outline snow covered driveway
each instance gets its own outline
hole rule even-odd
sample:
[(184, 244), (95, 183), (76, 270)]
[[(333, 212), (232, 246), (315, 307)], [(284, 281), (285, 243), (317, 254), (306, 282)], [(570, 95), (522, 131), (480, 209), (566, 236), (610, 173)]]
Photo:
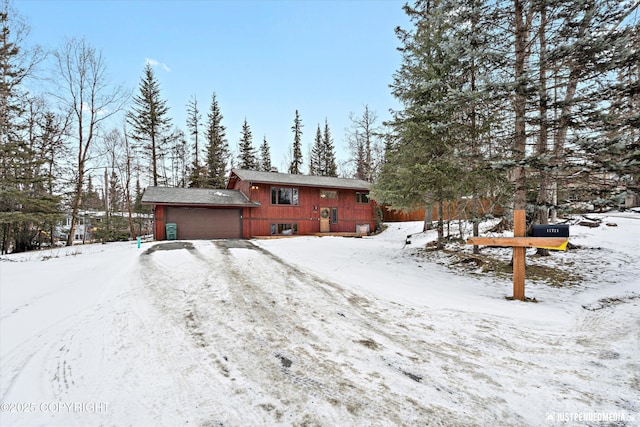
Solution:
[(637, 294), (612, 285), (607, 292), (614, 304), (603, 303), (601, 288), (596, 296), (579, 295), (590, 309), (565, 302), (569, 291), (557, 290), (558, 297), (539, 304), (504, 301), (504, 283), (485, 283), (472, 277), (460, 277), (440, 266), (417, 262), (403, 254), (404, 228), (371, 239), (301, 238), (273, 241), (208, 241), (151, 243), (138, 250), (132, 243), (66, 248), (47, 261), (39, 254), (10, 257), (0, 263), (0, 393), (2, 400), (1, 425), (150, 425), (387, 425), (599, 425), (567, 422), (573, 413), (613, 415), (624, 419), (624, 425), (640, 425), (640, 313)]

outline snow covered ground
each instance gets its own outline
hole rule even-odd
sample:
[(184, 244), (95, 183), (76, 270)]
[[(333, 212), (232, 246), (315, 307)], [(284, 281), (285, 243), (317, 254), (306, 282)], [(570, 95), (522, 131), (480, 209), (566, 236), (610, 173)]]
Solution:
[[(421, 223), (391, 223), (383, 234), (366, 238), (304, 237), (275, 240), (233, 241), (148, 242), (138, 249), (135, 243), (77, 246), (42, 252), (4, 256), (0, 262), (0, 426), (194, 425), (198, 426), (291, 425), (434, 425), (449, 426), (640, 425), (640, 213), (608, 213), (598, 228), (571, 226), (571, 242), (581, 248), (543, 258), (528, 257), (528, 265), (551, 265), (570, 274), (566, 286), (528, 280), (526, 294), (539, 302), (507, 301), (512, 289), (510, 276), (454, 264), (455, 254), (471, 255), (471, 247), (460, 246), (442, 254), (423, 250), (433, 233), (416, 233), (406, 245), (406, 235), (420, 232)], [(482, 253), (508, 260), (509, 249), (484, 249)]]

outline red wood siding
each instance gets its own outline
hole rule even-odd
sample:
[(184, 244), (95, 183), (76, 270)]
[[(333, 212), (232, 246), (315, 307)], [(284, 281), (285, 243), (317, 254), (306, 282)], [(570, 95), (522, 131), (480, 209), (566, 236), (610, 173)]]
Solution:
[[(375, 225), (373, 210), (373, 202), (365, 203), (356, 203), (356, 190), (346, 190), (342, 189), (264, 184), (260, 183), (252, 185), (248, 182), (237, 180), (233, 189), (242, 191), (250, 200), (261, 203), (261, 207), (253, 208), (245, 208), (243, 214), (243, 237), (248, 238), (254, 236), (271, 236), (271, 225), (281, 223), (298, 224), (298, 235), (320, 233), (320, 223), (319, 212), (321, 207), (338, 208), (338, 224), (331, 224), (330, 232), (355, 232), (357, 224), (369, 224), (370, 231), (374, 231)], [(298, 189), (298, 205), (275, 205), (271, 203), (271, 187), (286, 187)], [(337, 191), (338, 195), (337, 199), (320, 199), (320, 189)]]
[(165, 226), (166, 222), (165, 217), (165, 207), (161, 205), (155, 205), (154, 208), (154, 240), (166, 240), (166, 233)]

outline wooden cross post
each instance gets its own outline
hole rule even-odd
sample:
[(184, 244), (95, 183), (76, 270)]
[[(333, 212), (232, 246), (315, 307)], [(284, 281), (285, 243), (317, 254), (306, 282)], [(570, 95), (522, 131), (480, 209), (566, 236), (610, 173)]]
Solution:
[[(526, 246), (517, 246), (513, 245), (513, 298), (523, 301), (525, 300), (525, 284), (526, 252)], [(524, 237), (526, 234), (526, 212), (523, 210), (516, 210), (514, 213), (514, 237)]]
[(525, 300), (525, 252), (527, 247), (542, 247), (550, 249), (563, 250), (566, 248), (567, 238), (559, 237), (526, 237), (526, 212), (523, 210), (514, 210), (514, 238), (480, 237), (472, 237), (467, 239), (467, 244), (474, 245), (480, 245), (509, 247), (513, 247), (513, 298), (523, 301)]

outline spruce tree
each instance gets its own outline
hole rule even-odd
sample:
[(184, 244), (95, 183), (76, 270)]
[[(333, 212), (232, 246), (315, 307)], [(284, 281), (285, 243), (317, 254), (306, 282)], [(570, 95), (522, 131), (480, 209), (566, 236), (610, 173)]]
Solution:
[(92, 175), (88, 175), (87, 180), (86, 190), (83, 192), (81, 210), (100, 210), (104, 205), (99, 192), (94, 188)]
[(521, 209), (535, 205), (535, 222), (545, 222), (554, 218), (558, 201), (566, 197), (561, 194), (570, 179), (572, 189), (584, 185), (584, 191), (600, 186), (591, 182), (580, 183), (580, 176), (593, 176), (591, 161), (583, 156), (586, 152), (581, 150), (594, 144), (594, 152), (608, 145), (607, 138), (597, 128), (599, 114), (607, 108), (611, 99), (606, 89), (615, 77), (630, 50), (629, 35), (634, 23), (629, 17), (637, 8), (637, 4), (602, 0), (574, 0), (542, 1), (505, 0), (495, 2), (495, 10), (491, 13), (496, 22), (489, 23), (496, 35), (508, 25), (515, 37), (496, 37), (495, 52), (503, 56), (502, 64), (492, 67), (501, 80), (494, 95), (513, 100), (511, 104), (505, 104), (505, 111), (510, 111), (496, 127), (512, 128), (497, 140), (512, 141), (512, 147), (508, 156), (514, 187), (514, 206)]
[(301, 143), (302, 129), (303, 125), (302, 125), (298, 110), (295, 110), (295, 117), (293, 126), (291, 128), (294, 134), (294, 140), (292, 150), (292, 161), (289, 168), (289, 173), (294, 174), (302, 174), (301, 167), (303, 163), (302, 148)]
[[(453, 198), (472, 194), (474, 202), (474, 231), (477, 235), (477, 202), (480, 195), (502, 196), (508, 170), (511, 181), (511, 201), (515, 209), (523, 209), (537, 203), (537, 221), (546, 221), (547, 212), (563, 197), (559, 194), (569, 178), (574, 187), (580, 183), (576, 176), (591, 177), (584, 187), (599, 190), (590, 197), (606, 199), (618, 188), (630, 188), (623, 182), (631, 182), (637, 157), (637, 129), (634, 125), (634, 84), (626, 72), (638, 73), (637, 26), (629, 16), (637, 5), (627, 2), (571, 0), (548, 1), (501, 0), (490, 2), (475, 0), (437, 0), (428, 2), (416, 1), (415, 6), (404, 6), (413, 24), (412, 31), (398, 30), (404, 62), (394, 76), (392, 92), (405, 108), (395, 112), (391, 122), (393, 141), (387, 146), (383, 172), (373, 194), (397, 206), (409, 209), (423, 198), (441, 203), (441, 197)], [(354, 132), (352, 150), (356, 155), (358, 173), (366, 174), (366, 145), (362, 132)], [(605, 171), (609, 173), (610, 188), (602, 184)], [(446, 174), (458, 182), (446, 182)]]
[(264, 135), (263, 141), (260, 147), (260, 153), (259, 170), (264, 171), (271, 171), (272, 167), (271, 161), (270, 148), (265, 135)]
[(140, 214), (150, 214), (151, 210), (150, 206), (146, 204), (142, 204), (142, 199), (144, 192), (144, 190), (141, 185), (139, 177), (136, 178), (134, 199), (133, 208), (133, 212)]
[(337, 169), (333, 141), (327, 120), (325, 118), (324, 133), (321, 129), (320, 125), (318, 124), (313, 146), (312, 146), (310, 154), (309, 169), (309, 175), (330, 176), (337, 177)]
[(194, 187), (198, 188), (206, 186), (206, 173), (200, 162), (200, 149), (201, 123), (202, 117), (198, 105), (197, 99), (194, 95), (190, 100), (187, 106), (187, 128), (194, 144), (193, 151), (193, 162), (190, 168), (189, 187)]
[(461, 162), (455, 156), (459, 142), (454, 127), (449, 126), (457, 110), (447, 102), (448, 91), (452, 88), (451, 74), (453, 61), (448, 57), (450, 53), (444, 49), (450, 24), (447, 20), (447, 8), (439, 8), (439, 2), (431, 3), (417, 2), (416, 7), (405, 5), (405, 10), (414, 24), (413, 31), (397, 30), (403, 45), (401, 49), (403, 56), (400, 68), (394, 75), (394, 81), (391, 86), (393, 95), (406, 107), (402, 110), (395, 111), (392, 125), (399, 140), (388, 155), (378, 183), (374, 186), (373, 197), (383, 203), (387, 203), (396, 209), (410, 210), (424, 203), (426, 197), (433, 199), (438, 205), (438, 249), (444, 246), (443, 207), (445, 201), (455, 199), (460, 193), (459, 177), (462, 173)]
[(245, 117), (242, 129), (239, 143), (238, 166), (240, 169), (257, 170), (258, 166), (258, 162), (255, 150), (252, 144), (252, 134), (249, 125)]
[(63, 170), (63, 163), (68, 157), (70, 153), (64, 139), (68, 124), (65, 117), (50, 111), (43, 111), (42, 118), (41, 134), (39, 136), (39, 148), (37, 149), (42, 155), (46, 167), (47, 187), (49, 194), (59, 193), (61, 182), (59, 178), (62, 174)]
[(309, 175), (324, 175), (323, 166), (323, 161), (325, 156), (324, 152), (324, 148), (321, 129), (318, 123), (316, 134), (312, 148), (310, 153), (309, 168)]
[[(567, 0), (560, 21), (564, 23), (559, 30), (559, 43), (550, 49), (549, 59), (564, 77), (564, 97), (558, 101), (559, 119), (555, 125), (557, 137), (554, 141), (552, 166), (563, 171), (562, 175), (576, 175), (576, 171), (581, 170), (583, 179), (572, 178), (572, 184), (598, 205), (618, 206), (633, 187), (632, 175), (637, 174), (638, 143), (637, 108), (638, 78), (638, 64), (640, 60), (639, 25), (632, 17), (639, 5), (628, 2), (608, 2), (604, 1), (582, 2)], [(561, 189), (566, 181), (560, 177), (556, 185)], [(568, 163), (565, 159), (577, 159)]]
[(0, 253), (4, 254), (10, 251), (19, 252), (34, 249), (45, 239), (40, 230), (51, 230), (54, 222), (60, 218), (59, 204), (60, 199), (52, 194), (52, 181), (46, 164), (48, 140), (56, 132), (47, 123), (33, 98), (29, 97), (23, 86), (24, 79), (28, 77), (31, 69), (39, 59), (37, 52), (28, 52), (18, 43), (28, 31), (27, 27), (21, 25), (14, 10), (9, 7), (9, 3), (5, 1), (0, 6)]
[[(496, 143), (491, 131), (498, 118), (497, 112), (503, 109), (502, 101), (495, 93), (495, 68), (502, 68), (503, 59), (495, 54), (494, 50), (498, 40), (492, 21), (491, 9), (486, 2), (478, 0), (455, 0), (456, 13), (448, 16), (450, 30), (446, 36), (445, 55), (452, 64), (447, 77), (451, 82), (444, 102), (455, 110), (448, 123), (440, 124), (453, 130), (452, 134), (457, 140), (456, 154), (461, 163), (462, 173), (455, 178), (460, 181), (461, 190), (466, 197), (471, 196), (473, 229), (473, 236), (479, 235), (479, 224), (483, 216), (480, 212), (480, 198), (490, 197), (495, 200), (505, 192), (506, 175), (502, 170), (485, 167), (502, 157), (494, 155)], [(475, 246), (473, 251), (478, 252), (479, 248)]]
[(165, 100), (161, 98), (160, 87), (151, 66), (147, 63), (139, 87), (139, 94), (133, 98), (134, 107), (127, 113), (127, 121), (131, 128), (131, 138), (138, 144), (138, 148), (142, 149), (147, 159), (152, 178), (153, 187), (158, 185), (158, 179), (161, 175), (159, 168), (160, 158), (165, 155), (167, 135), (171, 120), (168, 115), (169, 109)]
[(207, 150), (206, 166), (207, 178), (207, 186), (214, 188), (224, 188), (226, 180), (226, 168), (229, 157), (229, 152), (228, 143), (226, 137), (226, 128), (222, 124), (223, 117), (217, 99), (215, 91), (212, 96), (209, 112), (207, 116), (206, 132)]
[(324, 175), (334, 177), (338, 177), (337, 169), (335, 153), (335, 149), (328, 123), (328, 121), (325, 117), (325, 122), (324, 131), (322, 137), (322, 143), (323, 147), (324, 155), (322, 160), (324, 165)]

